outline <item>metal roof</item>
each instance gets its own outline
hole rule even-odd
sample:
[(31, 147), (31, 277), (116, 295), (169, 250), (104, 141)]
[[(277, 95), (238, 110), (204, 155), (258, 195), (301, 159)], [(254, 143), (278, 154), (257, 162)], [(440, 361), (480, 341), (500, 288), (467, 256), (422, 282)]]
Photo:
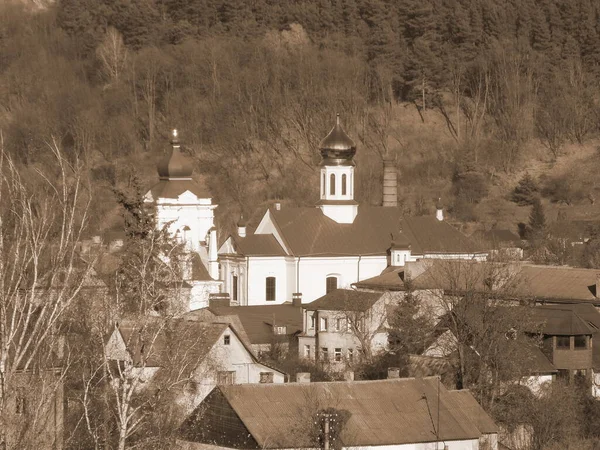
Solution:
[(375, 293), (360, 291), (345, 289), (336, 289), (310, 303), (304, 305), (305, 310), (348, 311), (365, 311), (369, 309), (382, 297), (382, 293)]

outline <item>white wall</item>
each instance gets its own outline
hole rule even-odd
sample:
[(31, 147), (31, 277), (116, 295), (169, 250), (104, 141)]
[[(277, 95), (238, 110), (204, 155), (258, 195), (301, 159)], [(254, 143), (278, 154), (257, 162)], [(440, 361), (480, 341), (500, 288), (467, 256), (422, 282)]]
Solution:
[(553, 377), (550, 373), (545, 375), (534, 375), (525, 377), (521, 380), (520, 384), (525, 386), (529, 388), (533, 394), (537, 396), (541, 396), (545, 386), (553, 382)]
[[(438, 442), (421, 443), (378, 446), (350, 447), (344, 447), (344, 449), (353, 450), (364, 450), (368, 449), (379, 450), (444, 450), (446, 444), (448, 450), (479, 450), (479, 439), (472, 439), (470, 440), (461, 440)], [(497, 447), (492, 450), (497, 450)]]
[[(290, 279), (289, 275), (294, 273), (289, 266), (293, 264), (293, 260), (288, 257), (250, 257), (248, 265), (248, 305), (281, 304), (292, 299), (292, 293), (295, 286), (295, 279)], [(276, 294), (275, 301), (266, 301), (266, 277), (275, 277), (276, 281)]]
[(189, 282), (192, 286), (189, 301), (189, 311), (207, 307), (209, 306), (209, 295), (212, 293), (220, 293), (222, 283), (219, 281), (191, 281)]

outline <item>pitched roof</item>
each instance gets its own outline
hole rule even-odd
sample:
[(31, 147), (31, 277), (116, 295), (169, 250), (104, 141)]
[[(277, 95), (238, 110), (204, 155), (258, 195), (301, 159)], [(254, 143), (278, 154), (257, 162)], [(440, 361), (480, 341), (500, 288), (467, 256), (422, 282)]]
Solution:
[[(238, 318), (251, 344), (272, 344), (274, 336), (273, 331), (273, 326), (287, 326), (286, 335), (292, 335), (303, 330), (303, 324), (302, 307), (289, 304), (280, 304), (278, 305), (234, 306), (220, 306), (207, 308), (207, 310), (217, 316), (214, 320), (223, 319), (233, 316)], [(200, 310), (187, 313), (186, 316), (191, 316), (203, 314)]]
[(345, 289), (336, 289), (310, 303), (304, 305), (304, 309), (311, 311), (319, 310), (338, 311), (365, 311), (371, 308), (381, 297), (382, 293), (375, 293)]
[[(261, 448), (301, 448), (314, 447), (308, 432), (298, 430), (298, 424), (305, 420), (312, 421), (310, 408), (316, 406), (320, 409), (331, 407), (350, 412), (349, 418), (340, 434), (345, 447), (389, 445), (430, 442), (441, 440), (464, 440), (477, 439), (483, 434), (477, 424), (490, 431), (493, 423), (481, 408), (477, 411), (462, 411), (462, 405), (467, 404), (474, 409), (471, 402), (446, 390), (436, 377), (419, 379), (405, 378), (374, 381), (270, 384), (219, 386), (218, 388)], [(432, 416), (440, 419), (437, 433), (432, 421)], [(476, 424), (471, 416), (476, 413), (481, 415)]]
[(469, 239), (446, 222), (437, 220), (433, 217), (402, 217), (397, 208), (360, 205), (354, 222), (350, 224), (340, 224), (329, 218), (317, 207), (284, 208), (270, 211), (271, 216), (292, 254), (299, 256), (350, 255), (385, 255), (391, 244), (393, 234), (394, 240), (410, 242), (413, 254), (434, 253), (471, 253), (480, 251)]
[(150, 189), (150, 191), (153, 199), (162, 198), (168, 198), (177, 199), (182, 194), (187, 191), (191, 192), (199, 198), (212, 198), (211, 194), (205, 186), (192, 180), (161, 180)]
[(578, 314), (571, 310), (556, 307), (538, 306), (531, 309), (532, 318), (532, 322), (542, 326), (542, 333), (546, 335), (562, 335), (566, 336), (575, 335), (591, 335), (594, 331)]
[(194, 251), (191, 256), (192, 273), (191, 274), (193, 281), (213, 281), (213, 279), (210, 275), (206, 267), (199, 254)]
[(499, 431), (498, 427), (487, 413), (483, 409), (476, 400), (469, 390), (452, 390), (448, 392), (452, 397), (457, 407), (461, 409), (467, 416), (477, 427), (484, 434), (496, 433)]
[(359, 289), (389, 290), (405, 290), (406, 286), (404, 282), (404, 270), (403, 266), (398, 268), (389, 268), (383, 271), (380, 275), (363, 280), (352, 284), (352, 285)]
[(529, 265), (522, 265), (519, 276), (523, 280), (521, 294), (540, 299), (560, 299), (570, 301), (577, 301), (586, 300), (596, 302), (600, 302), (597, 296), (595, 284), (598, 274), (598, 270), (566, 267)]
[(250, 234), (242, 238), (238, 236), (231, 236), (234, 242), (236, 250), (242, 255), (263, 256), (285, 256), (286, 252), (285, 251), (272, 234)]
[(556, 373), (557, 369), (544, 354), (538, 346), (531, 342), (526, 344), (526, 359), (522, 361), (524, 370), (526, 369), (533, 374), (541, 374)]
[(488, 242), (495, 243), (521, 243), (521, 238), (517, 234), (510, 230), (506, 229), (493, 229), (488, 231), (480, 230), (476, 231), (470, 236), (473, 238), (480, 239)]

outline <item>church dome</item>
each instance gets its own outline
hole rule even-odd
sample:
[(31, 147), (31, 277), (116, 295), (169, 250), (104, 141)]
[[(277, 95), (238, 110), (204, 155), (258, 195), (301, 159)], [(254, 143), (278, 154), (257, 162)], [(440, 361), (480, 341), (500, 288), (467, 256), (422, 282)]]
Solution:
[(330, 132), (320, 143), (320, 150), (323, 160), (322, 164), (327, 165), (354, 165), (352, 159), (356, 152), (356, 145), (352, 139), (347, 135), (341, 126), (339, 113), (338, 115), (337, 113), (336, 124)]
[(170, 151), (164, 156), (158, 164), (157, 168), (160, 179), (191, 179), (193, 168), (193, 162), (190, 158), (181, 153), (179, 140), (178, 139), (177, 130), (173, 130), (173, 133), (171, 142), (172, 146)]

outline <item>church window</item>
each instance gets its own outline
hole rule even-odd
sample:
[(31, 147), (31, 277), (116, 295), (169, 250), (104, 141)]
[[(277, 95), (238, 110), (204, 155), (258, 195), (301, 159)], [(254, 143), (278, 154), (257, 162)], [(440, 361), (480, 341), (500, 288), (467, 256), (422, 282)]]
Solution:
[(326, 278), (326, 293), (328, 293), (338, 288), (338, 281), (337, 277), (333, 276), (331, 276)]
[(267, 277), (266, 280), (266, 300), (269, 301), (275, 301), (276, 297), (276, 278), (274, 277)]
[(342, 175), (342, 180), (341, 193), (342, 195), (346, 195), (347, 193), (347, 175), (345, 174)]
[(237, 275), (233, 275), (232, 278), (232, 300), (235, 302), (239, 301), (238, 300), (238, 277)]
[(326, 191), (326, 175), (323, 171), (322, 178), (322, 185), (321, 190), (322, 196), (324, 196)]
[(330, 195), (335, 195), (335, 174), (331, 174), (330, 177)]

